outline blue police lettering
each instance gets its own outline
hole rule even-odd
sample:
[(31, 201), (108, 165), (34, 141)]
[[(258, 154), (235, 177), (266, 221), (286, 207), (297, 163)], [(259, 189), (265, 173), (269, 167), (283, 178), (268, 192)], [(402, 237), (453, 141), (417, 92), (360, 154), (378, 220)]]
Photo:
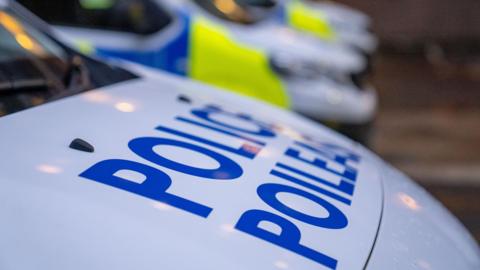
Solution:
[[(320, 187), (320, 185), (327, 186), (352, 196), (355, 188), (354, 183), (357, 177), (357, 170), (349, 165), (353, 163), (358, 163), (361, 159), (352, 153), (346, 152), (343, 148), (328, 144), (316, 143), (312, 145), (302, 142), (294, 142), (299, 146), (321, 156), (325, 161), (316, 158), (311, 160), (302, 157), (299, 150), (288, 148), (285, 152), (285, 157), (289, 159), (295, 159), (322, 171), (344, 177), (338, 185), (319, 177), (315, 174), (305, 172), (284, 162), (279, 162), (269, 174), (316, 192), (319, 196), (301, 189), (286, 185), (269, 183), (260, 185), (257, 189), (257, 193), (262, 200), (273, 209), (296, 220), (321, 228), (330, 229), (342, 229), (348, 226), (348, 220), (345, 214), (333, 204), (322, 198), (326, 196), (347, 205), (351, 205), (351, 200)], [(242, 215), (236, 226), (238, 230), (264, 240), (315, 261), (331, 269), (337, 269), (337, 260), (313, 249), (300, 244), (301, 232), (295, 224), (273, 213), (261, 210), (249, 210)], [(282, 202), (276, 194), (289, 193), (314, 202), (328, 212), (328, 217), (315, 217), (292, 208)], [(259, 227), (260, 222), (272, 222), (282, 229), (280, 236)], [(327, 162), (335, 162), (344, 167), (343, 171), (336, 171), (327, 167)], [(314, 185), (308, 182), (299, 179), (298, 176), (316, 181), (319, 185)], [(289, 173), (280, 172), (279, 168)]]
[(180, 131), (169, 128), (162, 126), (160, 126), (155, 129), (165, 132), (182, 137), (202, 143), (220, 149), (224, 150), (237, 155), (252, 159), (256, 156), (261, 149), (260, 147), (250, 144), (245, 143), (239, 148), (235, 148), (228, 146), (206, 139)]
[[(342, 179), (339, 184), (335, 184), (322, 178), (316, 176), (312, 174), (299, 170), (288, 165), (286, 165), (282, 163), (277, 163), (277, 167), (285, 169), (292, 172), (296, 174), (313, 180), (319, 183), (330, 187), (340, 191), (348, 195), (353, 195), (354, 189), (354, 184), (350, 182), (346, 181)], [(312, 163), (305, 161), (309, 164), (311, 164)]]
[[(247, 117), (243, 114), (236, 114), (225, 111), (215, 106), (210, 106), (203, 109), (197, 110), (192, 110), (191, 113), (197, 117), (207, 121), (224, 127), (229, 129), (248, 134), (263, 137), (272, 138), (276, 136), (272, 129), (257, 121), (250, 117)], [(211, 116), (220, 115), (230, 117), (237, 120), (241, 120), (247, 123), (256, 125), (257, 127), (256, 129), (252, 130), (237, 126), (217, 120)]]
[[(344, 228), (348, 225), (348, 221), (346, 217), (337, 207), (320, 197), (306, 191), (289, 186), (281, 184), (268, 183), (258, 186), (257, 193), (262, 200), (271, 207), (295, 219), (314, 226), (331, 229), (340, 229)], [(286, 205), (279, 200), (277, 196), (278, 193), (287, 193), (296, 195), (314, 202), (324, 209), (330, 214), (324, 218), (311, 216), (300, 212)]]
[(222, 126), (218, 127), (199, 122), (185, 117), (177, 117), (176, 120), (186, 123), (194, 125), (207, 129), (211, 130), (236, 138), (248, 141), (249, 142), (255, 143), (261, 146), (265, 146), (266, 144), (265, 142), (240, 134), (236, 132), (234, 132), (227, 130)]
[[(301, 237), (301, 233), (295, 224), (282, 217), (266, 211), (260, 210), (250, 210), (244, 213), (243, 213), (235, 227), (238, 230), (283, 248), (310, 259), (330, 269), (336, 269), (337, 265), (337, 260), (322, 253), (307, 247), (300, 244)], [(269, 222), (275, 224), (281, 228), (281, 233), (278, 235), (267, 230), (260, 228), (259, 225), (262, 222)]]
[(309, 183), (305, 181), (301, 180), (296, 177), (283, 173), (274, 169), (269, 173), (272, 175), (278, 177), (282, 179), (299, 185), (314, 191), (320, 194), (322, 194), (343, 203), (347, 205), (351, 205), (351, 200), (337, 194), (329, 191), (320, 187)]
[[(131, 150), (139, 156), (147, 160), (160, 166), (190, 175), (211, 179), (224, 180), (234, 179), (240, 177), (243, 173), (243, 169), (235, 162), (231, 159), (223, 155), (200, 146), (176, 140), (163, 138), (151, 137), (144, 137), (131, 140), (128, 145)], [(213, 169), (209, 169), (193, 167), (185, 164), (168, 159), (156, 153), (152, 148), (159, 145), (168, 145), (191, 150), (209, 157), (215, 160), (220, 164), (219, 168)]]
[(347, 159), (352, 161), (356, 163), (360, 162), (360, 156), (357, 154), (346, 148), (336, 144), (322, 142), (324, 143), (320, 143), (320, 145), (324, 148), (337, 153), (337, 155), (342, 155)]
[(295, 158), (302, 161), (307, 162), (317, 167), (346, 178), (347, 179), (355, 182), (358, 174), (357, 170), (346, 163), (350, 160), (354, 162), (358, 162), (357, 157), (352, 154), (347, 156), (332, 152), (330, 148), (315, 147), (302, 142), (295, 142), (295, 144), (311, 151), (319, 155), (328, 160), (336, 162), (344, 167), (344, 171), (342, 172), (337, 171), (328, 167), (326, 162), (316, 158), (312, 161), (309, 161), (301, 157), (299, 151), (292, 148), (287, 149), (286, 154), (287, 156)]
[[(157, 131), (169, 134), (170, 138), (158, 137), (141, 137), (132, 139), (128, 144), (129, 149), (138, 156), (154, 164), (155, 167), (133, 161), (117, 159), (110, 159), (98, 162), (80, 174), (81, 177), (164, 203), (176, 208), (204, 218), (208, 218), (214, 208), (168, 192), (172, 182), (171, 177), (161, 169), (164, 168), (201, 179), (218, 180), (234, 180), (243, 176), (243, 169), (233, 158), (237, 157), (252, 160), (267, 146), (268, 140), (273, 139), (278, 135), (290, 136), (282, 127), (257, 120), (250, 115), (225, 111), (218, 106), (209, 105), (205, 107), (191, 110), (189, 117), (177, 116), (174, 119), (181, 123), (215, 132), (220, 136), (227, 136), (235, 139), (235, 146), (223, 144), (215, 140), (191, 134), (184, 131), (161, 125), (156, 127)], [(312, 260), (330, 269), (336, 269), (338, 261), (334, 258), (301, 244), (301, 230), (289, 218), (322, 229), (341, 229), (347, 227), (349, 223), (347, 217), (335, 204), (341, 203), (347, 206), (351, 205), (358, 173), (357, 167), (361, 157), (339, 145), (316, 141), (312, 137), (302, 136), (303, 140), (295, 142), (285, 150), (283, 160), (276, 163), (269, 174), (284, 182), (280, 183), (263, 183), (256, 188), (258, 197), (275, 212), (283, 213), (287, 218), (268, 211), (254, 209), (245, 211), (238, 220), (235, 229), (258, 238)], [(217, 168), (204, 168), (191, 165), (188, 159), (172, 160), (153, 149), (161, 145), (174, 147), (195, 152), (215, 161), (219, 164)], [(284, 203), (278, 195), (282, 193), (293, 195), (313, 202), (329, 214), (325, 217), (318, 217), (304, 213)], [(341, 180), (337, 183), (327, 180), (311, 170), (307, 172), (289, 162), (299, 162)], [(144, 176), (145, 180), (140, 183), (118, 176), (120, 171), (132, 171)], [(281, 229), (280, 235), (259, 226), (264, 222), (275, 224)], [(315, 155), (313, 159), (306, 158), (303, 151), (309, 151)], [(240, 121), (248, 125), (234, 125)], [(234, 121), (222, 120), (226, 118)], [(336, 166), (329, 166), (334, 162)]]
[[(120, 189), (170, 205), (177, 208), (205, 218), (211, 213), (212, 208), (189, 200), (166, 192), (172, 183), (171, 178), (163, 172), (155, 168), (137, 162), (117, 159), (112, 159), (99, 162), (80, 174), (81, 177)], [(136, 172), (145, 176), (145, 180), (140, 184), (122, 178), (115, 175), (118, 171), (127, 170)]]

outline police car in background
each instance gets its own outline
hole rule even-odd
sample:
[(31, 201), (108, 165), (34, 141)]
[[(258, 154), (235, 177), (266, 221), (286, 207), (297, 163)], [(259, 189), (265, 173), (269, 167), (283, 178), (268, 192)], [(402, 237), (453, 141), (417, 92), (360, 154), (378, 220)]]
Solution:
[[(42, 1), (20, 0), (30, 9), (49, 22), (57, 25), (56, 29), (63, 40), (104, 57), (122, 58), (191, 78), (249, 96), (258, 98), (284, 108), (290, 108), (314, 119), (327, 123), (358, 141), (367, 143), (377, 106), (377, 98), (375, 90), (369, 85), (365, 85), (359, 77), (320, 68), (313, 64), (297, 63), (300, 58), (313, 59), (324, 56), (335, 60), (333, 67), (342, 67), (342, 57), (330, 54), (330, 50), (324, 52), (295, 38), (286, 43), (284, 38), (268, 31), (259, 36), (255, 29), (231, 23), (232, 27), (242, 27), (241, 35), (258, 41), (263, 40), (279, 49), (259, 49), (238, 41), (238, 31), (234, 31), (208, 19), (180, 9), (168, 1), (134, 0), (76, 0)], [(293, 47), (283, 45), (291, 43)]]
[[(364, 73), (367, 67), (366, 60), (354, 50), (346, 42), (336, 42), (333, 37), (324, 34), (324, 30), (333, 35), (334, 30), (327, 25), (319, 30), (311, 29), (315, 34), (320, 35), (321, 39), (314, 35), (305, 35), (305, 29), (294, 23), (299, 20), (308, 21), (314, 24), (323, 22), (321, 17), (311, 18), (311, 16), (321, 15), (317, 12), (304, 12), (306, 9), (302, 2), (292, 1), (258, 0), (224, 0), (220, 1), (206, 0), (153, 0), (173, 10), (178, 10), (206, 17), (210, 20), (227, 28), (238, 41), (268, 51), (273, 59), (282, 58), (288, 56), (299, 65), (311, 65), (319, 67), (326, 71), (338, 72), (360, 76)], [(304, 33), (297, 31), (301, 29)]]
[[(366, 15), (356, 10), (352, 9), (340, 4), (327, 1), (317, 2), (313, 1), (289, 0), (283, 0), (283, 9), (285, 14), (282, 21), (295, 29), (312, 34), (321, 39), (336, 43), (345, 44), (352, 47), (367, 56), (372, 56), (375, 52), (378, 46), (378, 41), (375, 35), (371, 31), (372, 26), (371, 19)], [(263, 1), (275, 1), (273, 0), (260, 0)]]
[(273, 25), (284, 25), (301, 32), (309, 34), (321, 40), (325, 43), (340, 46), (344, 45), (355, 49), (365, 55), (372, 55), (375, 51), (377, 47), (377, 38), (369, 31), (370, 21), (360, 13), (337, 4), (315, 3), (311, 3), (311, 1), (291, 0), (224, 0), (220, 1), (210, 0), (168, 0), (176, 3), (183, 2), (193, 5), (193, 1), (200, 7), (211, 14), (226, 20), (246, 24), (254, 24), (258, 31), (267, 30)]
[(0, 239), (0, 265), (2, 270), (43, 269), (203, 269), (207, 270), (242, 269), (349, 269), (445, 269), (474, 270), (480, 267), (479, 247), (460, 223), (426, 192), (402, 174), (359, 145), (298, 115), (263, 103), (182, 79), (129, 64), (124, 68), (108, 65), (82, 55), (57, 42), (48, 27), (14, 2), (0, 0), (0, 103), (4, 116), (0, 118), (0, 151), (3, 157), (0, 166)]
[(371, 18), (366, 14), (341, 3), (327, 0), (306, 0), (306, 2), (322, 11), (324, 15), (327, 19), (335, 28), (341, 31), (370, 31), (373, 23)]

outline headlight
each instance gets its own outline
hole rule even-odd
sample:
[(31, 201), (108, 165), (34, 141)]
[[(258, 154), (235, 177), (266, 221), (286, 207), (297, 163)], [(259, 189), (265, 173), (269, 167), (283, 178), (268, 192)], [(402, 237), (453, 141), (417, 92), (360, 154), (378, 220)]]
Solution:
[(274, 71), (283, 76), (288, 77), (306, 78), (311, 79), (323, 75), (322, 67), (318, 64), (310, 61), (300, 60), (295, 57), (285, 54), (275, 54), (270, 57), (270, 65)]
[(340, 84), (353, 85), (360, 89), (365, 85), (364, 75), (363, 72), (345, 73), (335, 72), (328, 68), (319, 64), (319, 63), (296, 58), (285, 54), (276, 54), (269, 57), (270, 65), (273, 70), (286, 79), (307, 79), (309, 80), (319, 78), (326, 77)]

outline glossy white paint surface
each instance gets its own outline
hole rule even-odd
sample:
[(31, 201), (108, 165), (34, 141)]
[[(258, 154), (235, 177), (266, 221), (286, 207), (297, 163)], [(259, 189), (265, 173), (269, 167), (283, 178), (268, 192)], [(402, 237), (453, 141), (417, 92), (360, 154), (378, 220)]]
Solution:
[[(311, 135), (321, 142), (335, 143), (355, 150), (354, 144), (296, 115), (257, 102), (174, 78), (159, 76), (155, 79), (137, 80), (41, 106), (0, 119), (0, 149), (4, 158), (0, 172), (0, 211), (2, 218), (0, 229), (0, 263), (4, 269), (266, 269), (324, 269), (319, 264), (274, 245), (233, 229), (242, 213), (253, 208), (276, 212), (259, 199), (255, 189), (264, 182), (282, 183), (309, 190), (268, 174), (278, 161), (286, 162), (301, 170), (320, 176), (324, 174), (301, 162), (289, 160), (282, 154), (299, 136), (298, 132)], [(267, 141), (267, 145), (254, 160), (237, 157), (222, 150), (217, 151), (232, 158), (242, 166), (245, 175), (235, 180), (225, 181), (204, 180), (166, 169), (174, 182), (168, 191), (215, 208), (210, 218), (204, 219), (155, 201), (82, 178), (78, 175), (97, 162), (105, 159), (120, 158), (151, 164), (134, 155), (126, 145), (133, 138), (146, 136), (175, 137), (155, 130), (158, 125), (163, 125), (229, 145), (239, 145), (240, 140), (175, 121), (174, 116), (191, 116), (190, 110), (211, 103), (220, 105), (230, 111), (250, 113), (255, 117), (281, 126), (284, 131), (278, 137)], [(320, 228), (291, 219), (302, 232), (302, 243), (339, 260), (338, 269), (360, 269), (364, 265), (372, 247), (380, 220), (382, 192), (377, 168), (368, 155), (362, 153), (358, 179), (351, 207), (326, 198), (348, 216), (349, 226), (338, 230)], [(197, 166), (215, 166), (209, 159), (189, 151), (161, 147), (156, 150), (176, 161)], [(292, 206), (309, 215), (324, 216), (326, 211), (311, 201), (291, 196), (283, 198)], [(96, 147), (95, 153), (90, 154), (69, 149), (70, 140), (79, 137), (91, 143)], [(177, 102), (178, 94), (185, 94), (193, 100), (193, 105)], [(335, 181), (340, 181), (332, 176), (324, 176)], [(332, 192), (340, 193), (326, 186)]]
[[(341, 230), (322, 229), (289, 218), (302, 232), (302, 243), (338, 259), (338, 269), (363, 269), (376, 239), (377, 229), (381, 222), (379, 237), (366, 269), (478, 269), (478, 248), (455, 219), (426, 194), (366, 150), (329, 130), (294, 114), (182, 79), (136, 67), (145, 74), (145, 78), (90, 92), (0, 118), (0, 151), (3, 156), (0, 173), (0, 211), (2, 218), (0, 229), (0, 264), (2, 269), (278, 269), (325, 269), (312, 261), (232, 228), (244, 211), (256, 208), (274, 212), (257, 197), (255, 190), (263, 182), (277, 182), (305, 189), (267, 175), (277, 161), (286, 159), (281, 155), (301, 133), (311, 136), (317, 141), (336, 144), (348, 148), (360, 155), (359, 174), (351, 207), (327, 199), (348, 216), (349, 226)], [(213, 207), (214, 211), (210, 217), (204, 219), (155, 201), (79, 177), (81, 172), (101, 160), (119, 158), (140, 162), (155, 166), (132, 153), (126, 145), (133, 138), (147, 136), (173, 137), (153, 129), (160, 124), (230, 145), (239, 145), (240, 140), (176, 122), (174, 116), (190, 116), (190, 109), (214, 103), (234, 112), (244, 112), (264, 121), (283, 127), (280, 135), (268, 141), (267, 145), (254, 160), (242, 159), (224, 151), (208, 147), (232, 158), (244, 168), (244, 175), (234, 181), (220, 182), (201, 179), (165, 169), (174, 181), (169, 191)], [(188, 151), (161, 147), (156, 152), (178, 161), (198, 166), (214, 166), (211, 161)], [(290, 205), (312, 215), (322, 216), (322, 209), (308, 201), (287, 197)], [(95, 145), (96, 151), (90, 154), (69, 149), (68, 144), (77, 136)], [(179, 93), (191, 97), (193, 104), (177, 102)], [(317, 174), (310, 165), (295, 163), (296, 168)], [(132, 181), (142, 181), (141, 177), (130, 175)]]
[(372, 88), (361, 90), (351, 86), (339, 84), (327, 78), (323, 78), (318, 80), (305, 80), (291, 79), (286, 81), (291, 94), (292, 109), (306, 116), (318, 119), (319, 115), (323, 119), (335, 119), (341, 123), (358, 124), (368, 123), (374, 119), (376, 112), (378, 103), (376, 91)]
[(355, 31), (360, 32), (364, 31), (370, 27), (372, 23), (371, 18), (366, 14), (358, 10), (352, 8), (346, 5), (340, 3), (326, 0), (328, 1), (305, 1), (311, 6), (321, 11), (327, 17), (330, 22), (344, 31)]
[(382, 177), (384, 181), (384, 206), (381, 226), (374, 250), (367, 269), (377, 270), (390, 269), (406, 270), (463, 269), (480, 269), (480, 251), (477, 244), (459, 221), (450, 214), (444, 207), (422, 188), (412, 182), (404, 175), (388, 165), (383, 165), (382, 170)]

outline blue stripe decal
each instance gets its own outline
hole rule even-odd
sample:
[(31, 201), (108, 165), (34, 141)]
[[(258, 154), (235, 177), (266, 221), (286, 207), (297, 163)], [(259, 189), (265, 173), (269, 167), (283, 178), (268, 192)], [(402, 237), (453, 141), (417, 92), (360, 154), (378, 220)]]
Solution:
[(283, 25), (286, 24), (288, 24), (287, 11), (287, 4), (283, 3), (278, 5), (281, 5), (275, 9), (277, 10), (274, 11), (274, 15), (272, 16), (275, 20)]
[(123, 50), (118, 50), (110, 48), (96, 47), (96, 54), (102, 57), (111, 58), (119, 58), (131, 61), (151, 67), (161, 69), (178, 75), (185, 76), (187, 75), (188, 61), (188, 52), (190, 28), (190, 20), (189, 16), (180, 14), (182, 15), (176, 17), (181, 20), (182, 28), (176, 36), (164, 46), (156, 49), (145, 51)]

